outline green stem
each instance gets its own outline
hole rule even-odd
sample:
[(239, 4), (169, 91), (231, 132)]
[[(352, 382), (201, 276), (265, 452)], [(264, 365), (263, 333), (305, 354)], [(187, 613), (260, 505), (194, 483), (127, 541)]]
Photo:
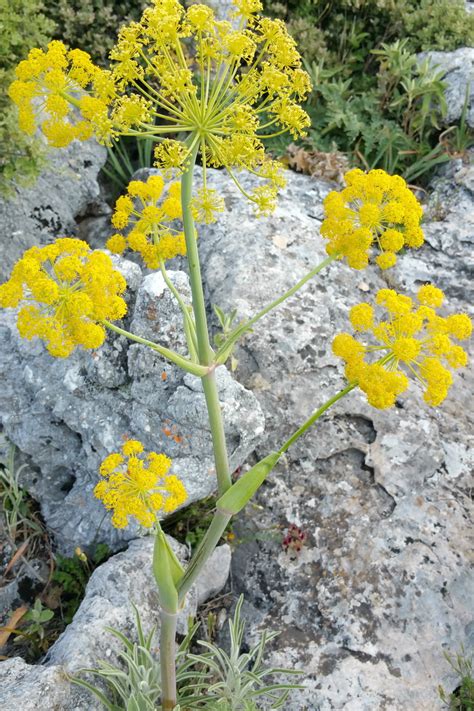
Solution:
[(182, 199), (183, 223), (186, 245), (193, 304), (198, 345), (198, 352), (200, 363), (207, 366), (211, 365), (213, 356), (209, 341), (205, 303), (202, 285), (202, 280), (196, 234), (191, 206), (193, 179), (193, 171), (199, 146), (197, 144), (189, 159), (189, 165), (182, 177)]
[(229, 350), (235, 342), (259, 320), (294, 294), (306, 284), (311, 279), (338, 257), (332, 254), (315, 267), (281, 296), (274, 300), (262, 309), (249, 320), (239, 326), (231, 333), (226, 341), (221, 347), (217, 353), (216, 358), (216, 362), (222, 362), (222, 358), (227, 359)]
[(192, 362), (188, 359), (181, 356), (169, 349), (127, 331), (104, 319), (101, 323), (109, 329), (133, 341), (146, 346), (156, 351), (165, 358), (184, 370), (197, 376), (202, 377), (209, 372), (209, 368), (203, 366)]
[(178, 584), (178, 602), (180, 606), (184, 600), (185, 596), (194, 583), (201, 571), (204, 565), (217, 546), (232, 516), (230, 513), (217, 509), (210, 525), (205, 535), (193, 556), (188, 566), (184, 575)]
[(175, 707), (177, 702), (176, 679), (176, 637), (177, 617), (177, 613), (169, 613), (162, 608), (161, 613), (160, 646), (161, 693), (162, 707), (162, 711), (172, 711)]
[[(183, 222), (190, 278), (199, 363), (203, 366), (212, 366), (214, 354), (210, 345), (205, 304), (196, 236), (196, 232), (191, 208), (193, 177), (193, 171), (197, 153), (199, 147), (196, 145), (191, 155), (189, 165), (182, 177), (182, 189), (181, 194), (182, 200)], [(219, 495), (223, 494), (232, 484), (228, 461), (225, 433), (215, 375), (215, 369), (211, 368), (201, 377), (208, 411), (214, 454)]]
[(189, 312), (188, 306), (184, 302), (179, 292), (174, 285), (169, 277), (163, 261), (160, 264), (160, 269), (165, 282), (177, 301), (183, 316), (186, 335), (189, 352), (193, 361), (197, 361), (197, 342), (196, 338), (195, 327)]
[(281, 454), (285, 453), (289, 448), (293, 444), (318, 420), (321, 416), (325, 412), (335, 403), (355, 388), (358, 383), (352, 383), (331, 398), (312, 414), (306, 421), (282, 446), (278, 451)]

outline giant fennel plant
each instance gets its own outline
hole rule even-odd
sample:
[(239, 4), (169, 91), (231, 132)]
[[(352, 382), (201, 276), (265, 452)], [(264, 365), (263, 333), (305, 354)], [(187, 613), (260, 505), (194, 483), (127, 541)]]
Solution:
[[(260, 16), (261, 0), (235, 0), (232, 21), (218, 20), (208, 6), (196, 3), (185, 10), (177, 0), (153, 0), (140, 20), (121, 28), (108, 71), (94, 65), (88, 54), (53, 40), (45, 51), (34, 48), (18, 66), (9, 94), (18, 107), (20, 127), (32, 135), (39, 126), (51, 145), (58, 147), (93, 136), (105, 145), (122, 135), (149, 136), (156, 142), (155, 157), (162, 174), (130, 183), (126, 194), (118, 199), (112, 221), (117, 231), (106, 244), (111, 253), (137, 252), (149, 268), (160, 269), (181, 308), (189, 350), (186, 357), (119, 326), (126, 312), (125, 281), (106, 252), (92, 250), (81, 240), (63, 238), (48, 246), (30, 248), (15, 266), (10, 279), (0, 287), (0, 306), (17, 309), (18, 330), (23, 337), (41, 339), (53, 357), (68, 357), (76, 348), (99, 349), (109, 329), (154, 350), (168, 361), (202, 379), (212, 436), (218, 497), (215, 514), (207, 531), (186, 567), (178, 561), (160, 527), (160, 519), (186, 502), (187, 494), (165, 453), (145, 452), (141, 443), (132, 439), (103, 461), (94, 494), (112, 514), (112, 525), (123, 529), (131, 516), (155, 534), (153, 566), (160, 602), (161, 708), (166, 711), (177, 707), (176, 666), (176, 619), (181, 605), (233, 516), (246, 505), (287, 450), (338, 400), (357, 387), (375, 408), (389, 408), (408, 387), (411, 378), (419, 382), (425, 402), (434, 407), (442, 403), (452, 382), (452, 370), (465, 365), (468, 358), (458, 342), (470, 337), (471, 323), (465, 314), (442, 315), (443, 293), (431, 283), (420, 288), (415, 299), (390, 289), (379, 290), (374, 303), (361, 303), (348, 314), (355, 336), (342, 332), (333, 341), (333, 353), (344, 361), (347, 386), (323, 404), (285, 442), (232, 482), (215, 373), (227, 360), (239, 338), (334, 260), (345, 260), (353, 269), (363, 269), (372, 259), (382, 270), (392, 267), (400, 250), (423, 245), (422, 209), (402, 178), (375, 169), (365, 174), (358, 169), (348, 172), (344, 190), (327, 195), (321, 234), (327, 243), (327, 258), (281, 296), (246, 321), (237, 324), (215, 351), (210, 344), (195, 223), (213, 223), (224, 208), (222, 196), (207, 186), (207, 168), (224, 168), (245, 197), (255, 205), (256, 216), (269, 214), (285, 181), (283, 167), (265, 156), (264, 140), (284, 132), (302, 136), (310, 123), (300, 104), (311, 88), (293, 40), (282, 22)], [(166, 263), (178, 255), (186, 255), (192, 294), (192, 309), (188, 308), (167, 274)], [(260, 178), (251, 193), (242, 186), (239, 176), (243, 169)], [(193, 176), (197, 159), (202, 164), (202, 187), (194, 191)]]

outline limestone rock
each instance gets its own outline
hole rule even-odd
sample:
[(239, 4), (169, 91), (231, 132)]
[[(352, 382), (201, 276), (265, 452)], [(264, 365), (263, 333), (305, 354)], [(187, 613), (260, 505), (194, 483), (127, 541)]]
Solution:
[(71, 694), (71, 687), (63, 670), (59, 667), (46, 667), (29, 665), (22, 659), (17, 657), (0, 662), (1, 698), (3, 711), (35, 711), (43, 706), (47, 699), (48, 711), (64, 711), (68, 708), (74, 708), (69, 705)]
[[(146, 537), (132, 542), (127, 550), (114, 556), (96, 570), (89, 580), (84, 598), (72, 622), (50, 650), (44, 663), (38, 666), (28, 665), (17, 657), (0, 663), (0, 679), (2, 711), (33, 711), (37, 708), (43, 708), (46, 700), (48, 711), (99, 711), (102, 707), (89, 693), (69, 682), (67, 674), (75, 675), (82, 667), (95, 668), (100, 658), (115, 664), (121, 646), (117, 639), (106, 630), (107, 626), (114, 627), (132, 640), (136, 639), (133, 604), (137, 607), (144, 630), (147, 634), (155, 624), (159, 628), (159, 610), (156, 586), (151, 569), (153, 546), (153, 537)], [(186, 605), (179, 615), (178, 631), (182, 634), (186, 633), (188, 616), (196, 616), (197, 605), (219, 592), (226, 583), (230, 566), (230, 546), (223, 545), (218, 547), (208, 561), (196, 583), (187, 595)], [(170, 539), (173, 548), (182, 561), (187, 557), (185, 547)], [(159, 660), (157, 635), (155, 654)]]
[[(0, 316), (0, 418), (6, 435), (29, 459), (28, 475), (24, 482), (31, 494), (40, 502), (42, 513), (61, 550), (70, 554), (78, 544), (84, 548), (103, 541), (114, 549), (137, 535), (137, 528), (132, 525), (122, 531), (113, 528), (102, 504), (92, 497), (100, 462), (109, 453), (118, 449), (127, 437), (140, 439), (148, 450), (163, 451), (173, 459), (173, 471), (182, 478), (187, 489), (189, 503), (209, 495), (215, 488), (214, 465), (210, 432), (200, 380), (181, 371), (142, 345), (132, 343), (123, 337), (109, 336), (104, 346), (95, 352), (77, 351), (65, 360), (51, 358), (39, 341), (27, 342), (18, 336), (12, 311), (3, 310)], [(124, 325), (141, 336), (151, 338), (186, 355), (186, 346), (181, 334), (181, 312), (159, 273), (143, 278), (138, 265), (117, 258), (116, 262), (128, 281), (129, 317)], [(222, 366), (217, 372), (232, 467), (236, 468), (243, 463), (263, 431), (263, 417), (255, 397), (232, 378)], [(187, 299), (190, 295), (186, 274), (171, 271), (169, 276)]]
[(432, 51), (424, 52), (419, 55), (420, 60), (428, 59), (430, 65), (443, 72), (442, 79), (446, 85), (445, 93), (447, 105), (447, 112), (442, 121), (448, 126), (458, 122), (461, 116), (466, 98), (466, 92), (468, 92), (468, 100), (466, 121), (470, 128), (474, 127), (474, 48), (468, 47), (463, 47), (450, 52), (440, 51)]
[(49, 243), (56, 237), (75, 236), (77, 231), (76, 219), (87, 213), (100, 212), (104, 209), (97, 178), (98, 174), (106, 159), (107, 153), (105, 148), (91, 140), (84, 142), (74, 141), (65, 149), (49, 151), (50, 162), (32, 187), (18, 189), (13, 199), (0, 198), (0, 223), (3, 233), (0, 266), (0, 281), (4, 281), (9, 275), (13, 265), (25, 250), (34, 245)]

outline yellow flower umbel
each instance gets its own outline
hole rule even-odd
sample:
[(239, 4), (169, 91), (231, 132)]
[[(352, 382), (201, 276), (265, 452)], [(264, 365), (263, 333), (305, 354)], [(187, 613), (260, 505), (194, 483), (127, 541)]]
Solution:
[(369, 261), (370, 251), (373, 246), (380, 252), (375, 260), (380, 268), (387, 269), (396, 263), (396, 254), (404, 247), (419, 247), (423, 244), (424, 236), (420, 224), (422, 209), (416, 198), (400, 176), (391, 176), (382, 170), (375, 170), (365, 173), (357, 168), (348, 172), (345, 176), (346, 187), (340, 192), (331, 192), (324, 201), (325, 217), (321, 227), (321, 234), (328, 242), (326, 249), (328, 254), (347, 259), (348, 265), (358, 270), (366, 267)]
[[(40, 49), (31, 49), (27, 59), (20, 62), (15, 71), (17, 79), (10, 85), (9, 92), (10, 97), (18, 107), (20, 128), (30, 135), (34, 133), (38, 124), (51, 145), (57, 147), (67, 146), (73, 139), (86, 140), (94, 134), (101, 142), (108, 142), (118, 132), (118, 126), (114, 126), (114, 110), (109, 116), (109, 108), (116, 93), (115, 86), (110, 72), (95, 67), (87, 53), (78, 49), (68, 50), (62, 42), (56, 40), (49, 43), (46, 53)], [(129, 121), (123, 123), (122, 131), (136, 123), (131, 117)]]
[[(235, 0), (235, 23), (216, 19), (212, 9), (203, 4), (194, 4), (185, 10), (178, 0), (154, 0), (139, 21), (121, 28), (117, 42), (110, 55), (112, 62), (110, 73), (95, 69), (86, 55), (69, 52), (59, 43), (52, 43), (46, 55), (35, 49), (17, 69), (17, 80), (9, 92), (19, 107), (23, 128), (34, 131), (33, 98), (40, 96), (53, 117), (54, 131), (48, 125), (42, 125), (53, 145), (65, 145), (72, 137), (83, 138), (91, 129), (102, 143), (115, 136), (139, 134), (161, 141), (155, 152), (157, 167), (184, 170), (191, 156), (200, 151), (205, 184), (194, 202), (194, 209), (201, 219), (212, 219), (221, 208), (220, 198), (207, 189), (206, 170), (208, 166), (225, 167), (247, 197), (254, 202), (259, 213), (266, 213), (274, 208), (277, 189), (284, 184), (281, 165), (264, 157), (264, 139), (289, 131), (294, 138), (304, 134), (311, 121), (299, 104), (308, 94), (311, 87), (308, 75), (301, 67), (301, 59), (282, 21), (265, 18), (257, 14), (262, 8), (261, 0)], [(243, 191), (235, 173), (244, 167), (265, 181), (252, 192)], [(74, 103), (86, 123), (69, 129), (67, 101)]]
[(142, 526), (152, 527), (161, 514), (171, 513), (186, 501), (187, 495), (184, 485), (175, 475), (168, 474), (172, 461), (165, 455), (152, 452), (145, 456), (143, 452), (143, 446), (139, 441), (129, 440), (123, 446), (120, 453), (114, 453), (105, 458), (100, 467), (100, 473), (104, 478), (95, 487), (94, 494), (104, 505), (106, 509), (113, 511), (112, 524), (117, 528), (125, 528), (128, 524), (128, 517), (133, 516)]
[[(465, 366), (467, 362), (466, 352), (451, 339), (464, 340), (471, 336), (472, 326), (469, 317), (463, 313), (442, 317), (435, 312), (444, 300), (443, 291), (431, 285), (425, 285), (417, 292), (418, 306), (408, 297), (389, 289), (382, 289), (377, 293), (376, 301), (387, 313), (387, 319), (376, 322), (373, 307), (365, 302), (350, 309), (350, 320), (355, 332), (372, 334), (377, 344), (363, 344), (348, 333), (339, 334), (333, 341), (333, 353), (346, 362), (345, 373), (350, 383), (356, 383), (365, 393), (370, 404), (379, 409), (388, 408), (394, 404), (397, 396), (407, 389), (409, 383), (406, 373), (411, 374), (423, 385), (425, 402), (433, 406), (440, 405), (447, 395), (452, 379), (450, 370)], [(365, 361), (367, 355), (373, 362)]]
[(149, 176), (146, 183), (139, 181), (131, 181), (128, 186), (127, 194), (118, 198), (112, 218), (112, 224), (118, 229), (122, 230), (126, 228), (130, 230), (126, 237), (118, 233), (109, 238), (106, 245), (109, 250), (120, 255), (127, 247), (134, 251), (140, 253), (146, 265), (152, 269), (158, 268), (160, 263), (186, 253), (186, 245), (183, 232), (169, 225), (173, 220), (182, 218), (181, 195), (181, 183), (171, 183), (163, 197), (164, 181), (160, 175)]
[(21, 307), (18, 312), (17, 325), (21, 336), (30, 340), (36, 336), (44, 341), (50, 354), (57, 357), (68, 357), (76, 346), (94, 349), (102, 345), (105, 338), (105, 330), (101, 322), (105, 319), (119, 319), (126, 314), (126, 303), (120, 295), (127, 289), (125, 279), (113, 266), (110, 257), (100, 251), (92, 251), (86, 243), (77, 239), (63, 238), (48, 246), (30, 248), (16, 264), (8, 281), (0, 286), (0, 307)]

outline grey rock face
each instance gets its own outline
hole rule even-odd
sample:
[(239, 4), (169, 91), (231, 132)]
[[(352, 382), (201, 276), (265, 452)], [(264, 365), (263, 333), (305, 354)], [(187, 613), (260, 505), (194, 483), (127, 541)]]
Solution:
[(426, 208), (424, 229), (425, 233), (425, 244), (421, 250), (407, 252), (394, 271), (398, 282), (408, 289), (411, 284), (420, 284), (426, 281), (434, 280), (446, 292), (448, 299), (462, 309), (474, 304), (474, 251), (474, 151), (470, 150), (467, 163), (456, 159), (445, 166), (431, 184), (429, 201)]
[(6, 711), (34, 711), (43, 707), (46, 700), (48, 704), (47, 708), (53, 711), (63, 711), (68, 708), (75, 708), (69, 705), (71, 694), (71, 687), (63, 670), (59, 667), (46, 667), (29, 665), (20, 658), (17, 657), (0, 662), (0, 674), (2, 694), (2, 708)]
[[(3, 310), (0, 316), (0, 338), (2, 345), (0, 363), (0, 418), (6, 435), (30, 460), (32, 471), (26, 483), (30, 492), (40, 502), (43, 515), (61, 550), (71, 552), (76, 545), (87, 546), (103, 541), (115, 548), (138, 534), (133, 525), (122, 531), (114, 529), (101, 503), (94, 499), (92, 491), (98, 480), (98, 465), (107, 454), (118, 449), (127, 437), (141, 440), (147, 450), (162, 451), (173, 459), (173, 471), (181, 477), (187, 489), (189, 503), (209, 495), (215, 488), (214, 462), (204, 396), (199, 378), (185, 374), (145, 347), (121, 337), (109, 336), (105, 345), (95, 352), (76, 351), (69, 359), (52, 359), (40, 343), (23, 341), (17, 333), (13, 313)], [(128, 282), (129, 316), (125, 326), (142, 337), (151, 338), (186, 355), (186, 347), (181, 332), (181, 313), (161, 274), (152, 274), (143, 279), (138, 266), (125, 260), (116, 259)], [(232, 467), (236, 468), (243, 463), (263, 431), (263, 417), (255, 397), (232, 378), (222, 366), (217, 372)], [(190, 295), (186, 274), (170, 271), (170, 277), (185, 299)]]
[(464, 47), (450, 52), (436, 51), (423, 52), (419, 55), (420, 59), (428, 59), (430, 64), (443, 72), (443, 80), (446, 84), (445, 94), (447, 103), (447, 113), (443, 120), (447, 126), (457, 122), (461, 116), (468, 91), (468, 101), (466, 121), (470, 127), (474, 127), (474, 48)]
[[(245, 594), (247, 615), (253, 635), (265, 627), (283, 632), (273, 646), (272, 663), (302, 668), (307, 674), (305, 692), (295, 692), (287, 711), (347, 709), (374, 711), (380, 709), (430, 711), (439, 707), (437, 684), (453, 689), (457, 682), (443, 656), (443, 650), (457, 651), (462, 642), (468, 650), (474, 627), (469, 591), (472, 587), (466, 529), (472, 508), (468, 495), (472, 481), (471, 370), (457, 375), (448, 399), (439, 410), (425, 406), (415, 383), (394, 409), (381, 412), (370, 407), (356, 390), (334, 407), (293, 449), (258, 493), (257, 504), (241, 516), (237, 533), (242, 540), (233, 557), (234, 589)], [(431, 280), (446, 289), (450, 312), (467, 309), (471, 287), (474, 200), (471, 169), (458, 164), (437, 181), (427, 213), (426, 246), (401, 256), (398, 267), (385, 274), (373, 267), (357, 273), (339, 262), (315, 278), (299, 293), (260, 322), (237, 350), (237, 378), (257, 396), (266, 418), (266, 433), (256, 450), (259, 458), (281, 444), (314, 410), (343, 386), (342, 368), (331, 352), (331, 337), (348, 328), (348, 310), (354, 304), (374, 297), (377, 290), (388, 285), (413, 294), (424, 281)], [(209, 300), (229, 312), (235, 305), (241, 318), (248, 317), (291, 286), (326, 255), (318, 230), (322, 217), (322, 200), (332, 186), (290, 173), (274, 216), (255, 222), (252, 210), (222, 172), (215, 172), (209, 183), (225, 196), (226, 209), (217, 224), (201, 229), (200, 246)], [(308, 538), (299, 557), (283, 551), (282, 540), (292, 522), (303, 529)]]
[(101, 212), (103, 208), (97, 176), (106, 159), (107, 153), (104, 147), (91, 140), (86, 142), (75, 141), (63, 150), (50, 150), (50, 163), (32, 187), (19, 189), (15, 197), (8, 200), (0, 198), (0, 222), (3, 233), (0, 266), (0, 282), (8, 277), (13, 265), (25, 250), (34, 245), (45, 244), (60, 236), (74, 236), (77, 231), (76, 218), (87, 212)]
[[(147, 634), (153, 626), (159, 627), (159, 608), (155, 582), (152, 573), (153, 537), (147, 537), (132, 542), (127, 550), (114, 556), (94, 572), (89, 581), (84, 598), (72, 622), (49, 651), (46, 663), (35, 667), (26, 664), (17, 657), (0, 664), (0, 679), (2, 691), (2, 709), (6, 711), (31, 710), (41, 708), (62, 711), (99, 711), (101, 707), (91, 695), (68, 681), (66, 674), (74, 674), (84, 667), (96, 667), (99, 659), (115, 663), (121, 644), (104, 628), (111, 626), (120, 631), (133, 641), (136, 639), (133, 604), (137, 607), (144, 630)], [(207, 563), (195, 586), (189, 591), (185, 606), (180, 613), (178, 627), (180, 633), (186, 633), (188, 616), (196, 616), (197, 606), (222, 589), (228, 577), (230, 565), (230, 549), (226, 544), (217, 548)], [(172, 548), (183, 562), (186, 557), (186, 549), (171, 538)], [(159, 660), (158, 639), (156, 635), (155, 656)]]

